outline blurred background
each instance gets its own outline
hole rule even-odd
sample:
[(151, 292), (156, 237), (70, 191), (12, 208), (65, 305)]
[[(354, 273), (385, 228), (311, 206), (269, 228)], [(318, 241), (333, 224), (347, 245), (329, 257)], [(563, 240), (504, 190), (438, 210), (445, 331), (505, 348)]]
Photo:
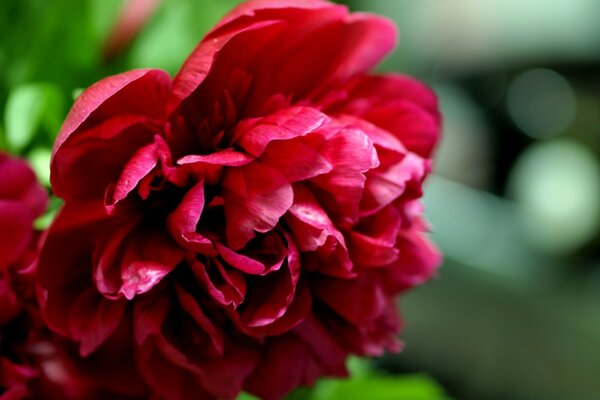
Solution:
[[(400, 47), (381, 65), (381, 71), (401, 71), (422, 79), (438, 92), (445, 121), (443, 142), (439, 148), (434, 175), (427, 184), (425, 202), (435, 241), (446, 255), (436, 280), (403, 298), (405, 352), (366, 363), (354, 359), (350, 364), (356, 378), (343, 384), (324, 380), (314, 391), (299, 391), (290, 397), (301, 399), (407, 399), (513, 400), (600, 399), (600, 2), (596, 0), (347, 0), (352, 10), (377, 12), (396, 20), (401, 30)], [(67, 111), (80, 90), (106, 75), (137, 67), (160, 67), (173, 74), (206, 31), (239, 0), (3, 0), (0, 9), (0, 148), (28, 157), (46, 183), (51, 144)]]

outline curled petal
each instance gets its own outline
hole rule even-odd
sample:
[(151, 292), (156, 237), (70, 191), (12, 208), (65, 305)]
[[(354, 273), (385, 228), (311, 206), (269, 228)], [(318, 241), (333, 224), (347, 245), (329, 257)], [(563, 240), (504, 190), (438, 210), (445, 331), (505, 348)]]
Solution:
[(236, 252), (223, 245), (217, 244), (217, 249), (223, 260), (233, 267), (248, 274), (257, 275), (262, 275), (279, 270), (286, 257), (286, 250), (279, 235), (277, 234), (268, 234), (255, 237), (248, 245), (250, 249), (243, 252)]
[[(107, 185), (118, 177), (124, 165), (138, 147), (151, 141), (153, 136), (165, 117), (165, 102), (170, 90), (170, 78), (165, 72), (157, 70), (135, 70), (107, 78), (93, 85), (81, 94), (73, 106), (62, 127), (54, 146), (51, 168), (51, 180), (54, 191), (62, 198), (87, 198), (103, 196)], [(144, 99), (144, 101), (130, 101), (131, 98)]]
[(237, 131), (234, 136), (239, 138), (236, 143), (249, 153), (255, 156), (261, 155), (269, 143), (273, 141), (287, 140), (306, 135), (316, 130), (328, 122), (329, 118), (325, 115), (313, 108), (307, 107), (291, 107), (293, 108), (284, 109), (257, 121), (244, 121), (238, 126)]
[(287, 215), (286, 219), (294, 235), (296, 241), (302, 251), (314, 251), (323, 246), (326, 240), (330, 236), (338, 236), (343, 240), (341, 233), (337, 230), (327, 214), (321, 207), (308, 189), (301, 185), (294, 185), (294, 202)]
[(289, 0), (251, 0), (242, 3), (231, 11), (218, 23), (209, 36), (214, 35), (231, 23), (246, 18), (256, 18), (258, 13), (266, 11), (279, 10), (283, 9), (287, 12), (291, 9), (325, 10), (330, 9), (337, 12), (341, 17), (345, 12), (345, 8), (341, 6), (336, 6), (329, 2), (322, 0), (295, 0), (292, 2)]
[(100, 123), (86, 130), (80, 137), (76, 136), (64, 143), (54, 157), (51, 166), (51, 181), (54, 193), (65, 200), (89, 201), (103, 198), (108, 186), (117, 181), (127, 163), (139, 148), (151, 143), (157, 129), (153, 125), (148, 124), (146, 116), (134, 116), (126, 115), (115, 117)]
[(191, 268), (200, 285), (206, 288), (209, 295), (217, 302), (222, 305), (229, 306), (238, 307), (244, 300), (246, 292), (246, 281), (244, 276), (241, 272), (233, 270), (227, 270), (218, 260), (214, 260), (206, 265), (198, 261), (192, 262)]
[(123, 295), (130, 300), (135, 296), (149, 291), (156, 285), (180, 263), (183, 259), (184, 255), (181, 249), (172, 242), (167, 234), (161, 231), (151, 230), (146, 230), (134, 232), (133, 237), (128, 241), (122, 261), (121, 272), (122, 285), (119, 291)]
[(288, 181), (276, 170), (265, 164), (256, 162), (243, 167), (229, 169), (224, 173), (223, 184), (223, 193), (226, 221), (226, 234), (229, 247), (235, 250), (242, 248), (249, 240), (253, 238), (256, 232), (267, 232), (273, 229), (278, 222), (280, 217), (289, 209), (293, 201), (293, 191)]
[(193, 169), (197, 164), (204, 165), (227, 166), (240, 166), (245, 165), (252, 161), (253, 158), (245, 154), (229, 148), (224, 150), (206, 155), (191, 155), (181, 158), (176, 162), (180, 165), (190, 165)]
[[(54, 158), (61, 157), (58, 153), (65, 141), (79, 135), (91, 127), (118, 115), (142, 115), (152, 119), (162, 119), (165, 114), (164, 104), (170, 89), (170, 77), (164, 71), (139, 69), (127, 72), (106, 78), (89, 87), (78, 97), (70, 111), (59, 133), (54, 146)], [(145, 100), (133, 102), (128, 100), (132, 98), (139, 98)]]
[(229, 148), (221, 151), (205, 155), (189, 155), (179, 159), (177, 163), (187, 169), (200, 180), (204, 180), (208, 183), (214, 184), (218, 182), (222, 173), (223, 167), (227, 167), (242, 166), (248, 164), (255, 158), (244, 153)]
[(366, 179), (364, 173), (378, 166), (377, 154), (372, 142), (367, 135), (358, 129), (346, 128), (340, 130), (334, 129), (333, 136), (322, 145), (321, 153), (334, 166), (330, 173), (315, 177), (310, 181), (318, 187), (317, 196), (320, 201), (326, 208), (330, 215), (336, 217), (334, 221), (346, 226), (355, 223), (358, 216), (359, 205), (363, 192)]
[(137, 150), (125, 166), (119, 178), (114, 187), (111, 201), (107, 204), (110, 206), (115, 205), (126, 197), (133, 190), (137, 187), (141, 180), (149, 174), (157, 165), (159, 157), (157, 150), (157, 145), (154, 143), (150, 143)]
[[(174, 93), (170, 109), (175, 110), (185, 101), (192, 103), (212, 101), (199, 109), (211, 110), (215, 100), (225, 103), (224, 92), (235, 93), (235, 89), (231, 88), (228, 77), (238, 70), (247, 71), (252, 78), (252, 86), (232, 100), (239, 112), (246, 116), (265, 115), (265, 103), (274, 96), (282, 95), (292, 101), (316, 96), (326, 88), (345, 81), (354, 75), (365, 72), (379, 62), (395, 45), (397, 33), (394, 24), (385, 18), (364, 14), (349, 14), (346, 8), (325, 2), (252, 2), (243, 5), (227, 17), (220, 26), (207, 35), (186, 61), (175, 78)], [(191, 108), (185, 112), (191, 114)]]
[[(247, 51), (255, 47), (259, 48), (278, 34), (281, 30), (281, 24), (276, 21), (271, 20), (258, 22), (246, 25), (238, 29), (226, 32), (211, 39), (206, 38), (198, 45), (187, 59), (174, 79), (172, 94), (168, 106), (169, 113), (173, 113), (180, 107), (182, 103), (193, 95), (201, 85), (208, 86), (210, 90), (227, 88), (226, 82), (229, 74), (214, 65), (219, 63), (218, 57), (226, 58), (227, 47), (235, 47), (236, 40), (247, 45)], [(230, 69), (232, 64), (242, 66), (240, 54), (237, 52), (237, 62), (233, 63), (229, 60), (224, 61)], [(204, 97), (218, 100), (219, 96), (213, 96), (203, 93)], [(216, 82), (207, 82), (212, 76)], [(247, 68), (239, 68), (244, 70)]]
[(282, 173), (290, 183), (307, 180), (317, 176), (332, 172), (333, 166), (325, 157), (321, 155), (317, 147), (319, 143), (310, 143), (316, 141), (306, 140), (303, 138), (290, 139), (292, 140), (271, 142), (267, 149), (260, 157), (261, 161), (273, 167)]
[(209, 239), (197, 232), (197, 226), (205, 206), (204, 185), (204, 181), (200, 181), (189, 190), (183, 198), (175, 210), (169, 216), (167, 220), (167, 226), (170, 233), (176, 242), (185, 248), (198, 253), (209, 254), (214, 254), (213, 244)]
[(244, 324), (251, 328), (267, 326), (282, 317), (288, 310), (293, 301), (295, 294), (300, 272), (300, 264), (299, 253), (292, 241), (288, 240), (289, 247), (286, 265), (277, 271), (256, 279), (252, 284), (252, 291), (244, 303), (243, 308), (240, 312), (241, 320)]

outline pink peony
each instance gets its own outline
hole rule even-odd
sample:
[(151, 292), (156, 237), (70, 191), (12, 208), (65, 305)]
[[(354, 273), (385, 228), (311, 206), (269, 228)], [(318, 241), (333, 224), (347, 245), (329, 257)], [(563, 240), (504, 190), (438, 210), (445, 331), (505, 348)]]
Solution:
[[(440, 120), (434, 93), (413, 79), (399, 75), (368, 75), (368, 71), (395, 46), (396, 30), (392, 22), (379, 16), (349, 13), (345, 7), (318, 0), (258, 0), (244, 3), (224, 18), (197, 46), (173, 80), (162, 70), (137, 70), (106, 78), (87, 89), (74, 104), (55, 144), (51, 174), (53, 191), (66, 202), (48, 232), (40, 257), (38, 276), (43, 292), (43, 315), (52, 330), (79, 345), (80, 355), (101, 362), (112, 392), (133, 395), (147, 390), (164, 399), (232, 399), (243, 389), (264, 399), (279, 399), (297, 386), (312, 384), (320, 376), (344, 376), (347, 355), (376, 355), (401, 349), (397, 337), (401, 324), (394, 305), (395, 295), (429, 279), (439, 262), (439, 255), (426, 238), (420, 202), (422, 182), (430, 170), (430, 157), (439, 135)], [(127, 364), (133, 364), (145, 389), (136, 390), (113, 379)]]

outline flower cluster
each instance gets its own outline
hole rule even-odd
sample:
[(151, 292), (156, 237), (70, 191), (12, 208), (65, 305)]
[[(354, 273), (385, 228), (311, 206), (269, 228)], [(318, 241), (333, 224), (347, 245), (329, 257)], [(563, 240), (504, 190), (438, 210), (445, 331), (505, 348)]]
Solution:
[[(109, 77), (84, 90), (73, 106), (56, 140), (51, 165), (52, 189), (65, 203), (45, 235), (35, 271), (41, 312), (60, 352), (75, 368), (88, 392), (111, 393), (110, 398), (233, 399), (243, 390), (264, 399), (279, 399), (298, 386), (312, 384), (319, 376), (345, 376), (347, 355), (376, 355), (401, 349), (397, 336), (401, 326), (395, 304), (396, 295), (429, 279), (439, 263), (439, 254), (427, 239), (420, 201), (422, 184), (431, 168), (431, 153), (438, 139), (440, 123), (435, 94), (414, 79), (397, 74), (373, 75), (368, 73), (395, 45), (396, 27), (382, 16), (349, 13), (345, 7), (320, 0), (253, 0), (234, 8), (197, 46), (174, 78), (159, 70), (136, 70)], [(13, 318), (23, 306), (12, 288), (14, 276), (28, 264), (19, 258), (32, 242), (31, 220), (42, 211), (46, 198), (32, 189), (15, 188), (14, 203), (0, 204), (1, 240), (0, 322)], [(23, 208), (23, 216), (5, 207)]]

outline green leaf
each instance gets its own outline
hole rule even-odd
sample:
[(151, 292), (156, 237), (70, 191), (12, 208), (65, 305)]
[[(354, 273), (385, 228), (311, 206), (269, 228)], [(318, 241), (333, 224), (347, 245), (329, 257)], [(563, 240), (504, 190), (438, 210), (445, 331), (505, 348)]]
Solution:
[(0, 125), (0, 150), (6, 150), (7, 146), (5, 136), (5, 134), (1, 124)]
[(49, 205), (46, 212), (35, 221), (34, 224), (35, 229), (42, 230), (46, 229), (49, 227), (63, 203), (61, 199), (51, 194), (49, 201)]
[(71, 95), (73, 101), (75, 101), (81, 94), (85, 89), (83, 88), (76, 88), (72, 90)]
[(242, 392), (237, 398), (237, 400), (258, 400), (258, 398), (245, 392)]
[(30, 164), (37, 176), (40, 183), (47, 187), (50, 187), (50, 163), (52, 151), (50, 148), (44, 147), (37, 147), (28, 154), (27, 158)]
[(286, 395), (285, 400), (303, 400), (314, 399), (314, 397), (312, 397), (313, 389), (313, 388), (302, 387), (295, 390), (287, 396)]
[(320, 382), (315, 389), (311, 399), (328, 400), (361, 400), (365, 399), (376, 400), (448, 400), (441, 387), (430, 378), (422, 375), (400, 376), (379, 376), (375, 375), (373, 376), (353, 379), (345, 381), (338, 381), (328, 380)]
[(5, 112), (5, 125), (6, 131), (5, 138), (9, 151), (16, 153), (22, 153), (36, 138), (40, 132), (46, 132), (47, 136), (43, 142), (51, 142), (58, 131), (63, 117), (64, 103), (64, 97), (60, 89), (55, 85), (48, 83), (30, 83), (17, 86), (11, 91), (7, 100)]
[(195, 0), (172, 0), (158, 9), (155, 15), (150, 19), (134, 42), (129, 55), (128, 68), (161, 68), (172, 74), (176, 73), (185, 59), (217, 21), (242, 0), (199, 1)]
[(371, 375), (374, 373), (373, 367), (371, 361), (368, 359), (352, 356), (347, 359), (347, 367), (353, 380), (354, 379)]

